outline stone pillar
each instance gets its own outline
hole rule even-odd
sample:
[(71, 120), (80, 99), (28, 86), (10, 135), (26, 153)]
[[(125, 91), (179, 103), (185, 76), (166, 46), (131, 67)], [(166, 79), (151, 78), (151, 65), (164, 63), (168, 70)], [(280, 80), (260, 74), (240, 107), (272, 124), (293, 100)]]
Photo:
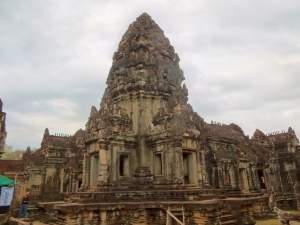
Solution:
[(86, 185), (86, 179), (85, 181), (86, 177), (86, 154), (84, 154), (83, 163), (83, 167), (82, 182), (82, 187), (85, 187)]
[(196, 158), (197, 172), (198, 186), (202, 187), (203, 185), (202, 169), (201, 166), (201, 152), (198, 148), (196, 151)]
[(174, 147), (175, 161), (174, 165), (175, 169), (175, 178), (179, 179), (178, 180), (178, 182), (183, 182), (182, 165), (183, 164), (182, 159), (182, 151), (181, 147)]
[(145, 122), (145, 99), (144, 95), (140, 90), (139, 94), (140, 94), (138, 101), (138, 107), (139, 111), (138, 120), (137, 141), (137, 153), (138, 167), (145, 167), (146, 165), (147, 156), (146, 152), (145, 135), (146, 126)]
[(224, 181), (223, 179), (222, 168), (218, 163), (216, 167), (217, 172), (218, 186), (218, 188), (222, 188), (223, 186)]
[(229, 168), (229, 172), (231, 185), (233, 189), (236, 189), (237, 187), (236, 175), (235, 171), (236, 167), (233, 166), (235, 165), (231, 165)]
[(208, 184), (208, 182), (206, 169), (205, 154), (205, 150), (201, 149), (203, 150), (200, 150), (200, 164), (202, 176), (203, 181), (202, 182), (203, 186), (204, 184)]
[(85, 188), (87, 188), (87, 190), (90, 186), (90, 159), (91, 159), (90, 155), (87, 154), (86, 157), (86, 166), (85, 181)]
[(101, 222), (100, 225), (107, 225), (107, 219), (106, 221), (107, 215), (107, 211), (105, 210), (101, 210), (100, 213)]
[(178, 184), (179, 182), (182, 183), (183, 181), (183, 176), (182, 172), (183, 170), (182, 165), (183, 167), (182, 149), (182, 136), (173, 136), (173, 141), (172, 145), (174, 157), (174, 159), (172, 163), (174, 168), (174, 179), (177, 179)]
[(105, 139), (100, 139), (98, 140), (99, 146), (99, 156), (98, 173), (98, 184), (105, 183), (109, 182), (108, 181), (108, 168), (107, 155), (107, 151), (108, 147)]
[(64, 167), (60, 168), (59, 174), (60, 180), (60, 193), (64, 192), (63, 191), (63, 187), (64, 181), (63, 183), (64, 179), (64, 168), (62, 168)]

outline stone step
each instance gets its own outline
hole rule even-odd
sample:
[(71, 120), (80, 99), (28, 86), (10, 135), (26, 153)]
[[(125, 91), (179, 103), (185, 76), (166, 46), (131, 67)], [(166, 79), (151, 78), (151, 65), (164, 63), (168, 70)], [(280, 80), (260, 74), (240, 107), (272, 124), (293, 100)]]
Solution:
[(10, 225), (30, 225), (30, 219), (28, 218), (23, 218), (19, 219), (19, 218), (10, 217), (9, 222)]
[(225, 221), (222, 221), (221, 224), (224, 225), (237, 225), (237, 220), (229, 220)]
[(232, 215), (231, 211), (230, 211), (226, 209), (224, 210), (225, 209), (221, 210), (221, 219), (220, 217), (221, 223), (223, 225), (237, 225), (237, 221), (234, 216), (235, 215)]
[(232, 219), (234, 219), (234, 216), (231, 214), (227, 214), (223, 215), (222, 213), (221, 217), (221, 221)]

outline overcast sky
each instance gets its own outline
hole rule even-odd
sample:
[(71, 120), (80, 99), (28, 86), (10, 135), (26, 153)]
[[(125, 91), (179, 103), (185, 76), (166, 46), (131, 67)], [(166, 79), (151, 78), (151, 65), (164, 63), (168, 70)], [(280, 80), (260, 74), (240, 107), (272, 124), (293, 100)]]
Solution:
[(185, 82), (189, 91), (189, 101), (193, 108), (206, 122), (215, 121), (227, 124), (236, 123), (243, 129), (246, 135), (252, 136), (256, 127), (265, 133), (286, 130), (291, 126), (300, 136), (300, 21), (300, 0), (278, 1), (274, 0), (222, 1), (187, 0), (107, 1), (92, 0), (82, 1), (65, 0), (39, 1), (21, 1), (0, 1), (0, 97), (4, 104), (3, 111), (7, 113), (6, 128), (8, 133), (6, 144), (12, 145), (14, 149), (24, 149), (28, 146), (33, 147), (40, 147), (45, 128), (49, 128), (51, 134), (58, 133), (73, 134), (80, 128), (84, 129), (92, 106), (98, 109), (104, 91), (106, 79), (111, 65), (113, 53), (117, 50), (118, 44), (129, 25), (143, 12), (147, 12), (164, 31), (180, 58), (180, 66), (186, 77)]

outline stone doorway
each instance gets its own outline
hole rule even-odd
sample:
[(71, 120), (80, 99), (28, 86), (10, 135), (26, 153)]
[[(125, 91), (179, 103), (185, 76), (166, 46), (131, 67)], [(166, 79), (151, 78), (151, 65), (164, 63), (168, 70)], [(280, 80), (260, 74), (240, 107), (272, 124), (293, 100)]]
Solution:
[(124, 154), (121, 154), (119, 158), (119, 176), (121, 177), (125, 176), (129, 176), (129, 156)]
[(154, 165), (155, 163), (154, 167), (155, 175), (162, 175), (162, 155), (160, 152), (159, 154), (155, 154), (154, 161)]
[(266, 189), (265, 180), (264, 176), (263, 171), (262, 169), (258, 169), (257, 172), (258, 176), (261, 189)]
[(196, 164), (194, 156), (196, 154), (192, 153), (184, 153), (182, 154), (183, 160), (183, 180), (184, 184), (196, 184), (197, 182), (197, 178), (196, 173), (197, 169), (196, 168)]
[(79, 190), (82, 184), (82, 180), (78, 180), (77, 183), (77, 187), (76, 191), (78, 191), (78, 188)]
[(91, 173), (90, 178), (91, 176), (90, 183), (91, 188), (93, 188), (97, 186), (98, 178), (98, 167), (99, 159), (98, 155), (93, 155), (91, 158), (91, 166), (90, 170)]

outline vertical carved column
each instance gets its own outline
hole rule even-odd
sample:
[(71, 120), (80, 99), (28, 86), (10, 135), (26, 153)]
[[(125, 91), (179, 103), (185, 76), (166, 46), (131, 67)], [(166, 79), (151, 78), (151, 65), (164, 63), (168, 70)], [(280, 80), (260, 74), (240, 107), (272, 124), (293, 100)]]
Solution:
[(108, 147), (105, 139), (100, 139), (98, 140), (99, 146), (99, 152), (98, 177), (98, 184), (105, 183), (109, 182), (108, 181), (108, 171), (107, 154), (107, 147)]
[(101, 210), (100, 213), (100, 217), (101, 221), (100, 225), (107, 225), (107, 219), (106, 221), (107, 215), (107, 211), (105, 210)]
[(230, 165), (229, 169), (230, 179), (231, 184), (232, 188), (236, 189), (237, 185), (236, 176), (235, 169), (237, 168), (233, 165)]
[(83, 163), (83, 171), (82, 182), (82, 186), (79, 188), (83, 187), (83, 189), (86, 185), (86, 171), (87, 173), (86, 168), (86, 157), (87, 159), (86, 155), (88, 154), (84, 154)]
[(174, 159), (173, 165), (174, 167), (174, 179), (178, 179), (178, 182), (183, 182), (183, 177), (182, 170), (183, 172), (182, 165), (183, 167), (182, 154), (182, 137), (180, 136), (173, 136), (173, 141), (172, 145), (173, 149)]
[(206, 169), (205, 154), (205, 150), (200, 150), (200, 162), (201, 170), (202, 174), (203, 184), (208, 184), (208, 179)]
[(222, 172), (222, 168), (218, 163), (217, 166), (217, 175), (218, 183), (219, 187), (217, 188), (222, 188), (224, 183), (223, 177), (222, 174), (223, 176)]
[(141, 91), (139, 92), (138, 107), (139, 111), (138, 120), (138, 127), (137, 136), (138, 146), (137, 150), (138, 162), (138, 167), (145, 167), (146, 163), (146, 153), (145, 134), (146, 127), (145, 120), (145, 112), (146, 108), (145, 103), (145, 97), (143, 92)]
[(85, 184), (85, 188), (88, 189), (90, 185), (90, 159), (91, 159), (90, 155), (87, 154), (86, 157), (86, 171)]
[(167, 180), (171, 180), (171, 170), (172, 172), (171, 163), (172, 163), (170, 159), (172, 158), (170, 152), (171, 152), (170, 149), (169, 145), (166, 145), (166, 150), (165, 150), (163, 155), (164, 157), (163, 164), (164, 162), (163, 166), (164, 166), (163, 172), (164, 170), (164, 176), (165, 176)]
[(201, 158), (200, 153), (201, 155), (200, 149), (197, 149), (196, 152), (196, 158), (197, 172), (197, 176), (198, 182), (197, 182), (200, 187), (204, 186), (203, 185), (202, 171), (201, 164)]
[(72, 183), (71, 192), (75, 192), (77, 188), (77, 184), (76, 180), (77, 174), (76, 173), (72, 173)]
[(60, 183), (60, 193), (64, 192), (63, 191), (64, 177), (64, 169), (62, 166), (60, 169), (59, 167), (59, 171)]

